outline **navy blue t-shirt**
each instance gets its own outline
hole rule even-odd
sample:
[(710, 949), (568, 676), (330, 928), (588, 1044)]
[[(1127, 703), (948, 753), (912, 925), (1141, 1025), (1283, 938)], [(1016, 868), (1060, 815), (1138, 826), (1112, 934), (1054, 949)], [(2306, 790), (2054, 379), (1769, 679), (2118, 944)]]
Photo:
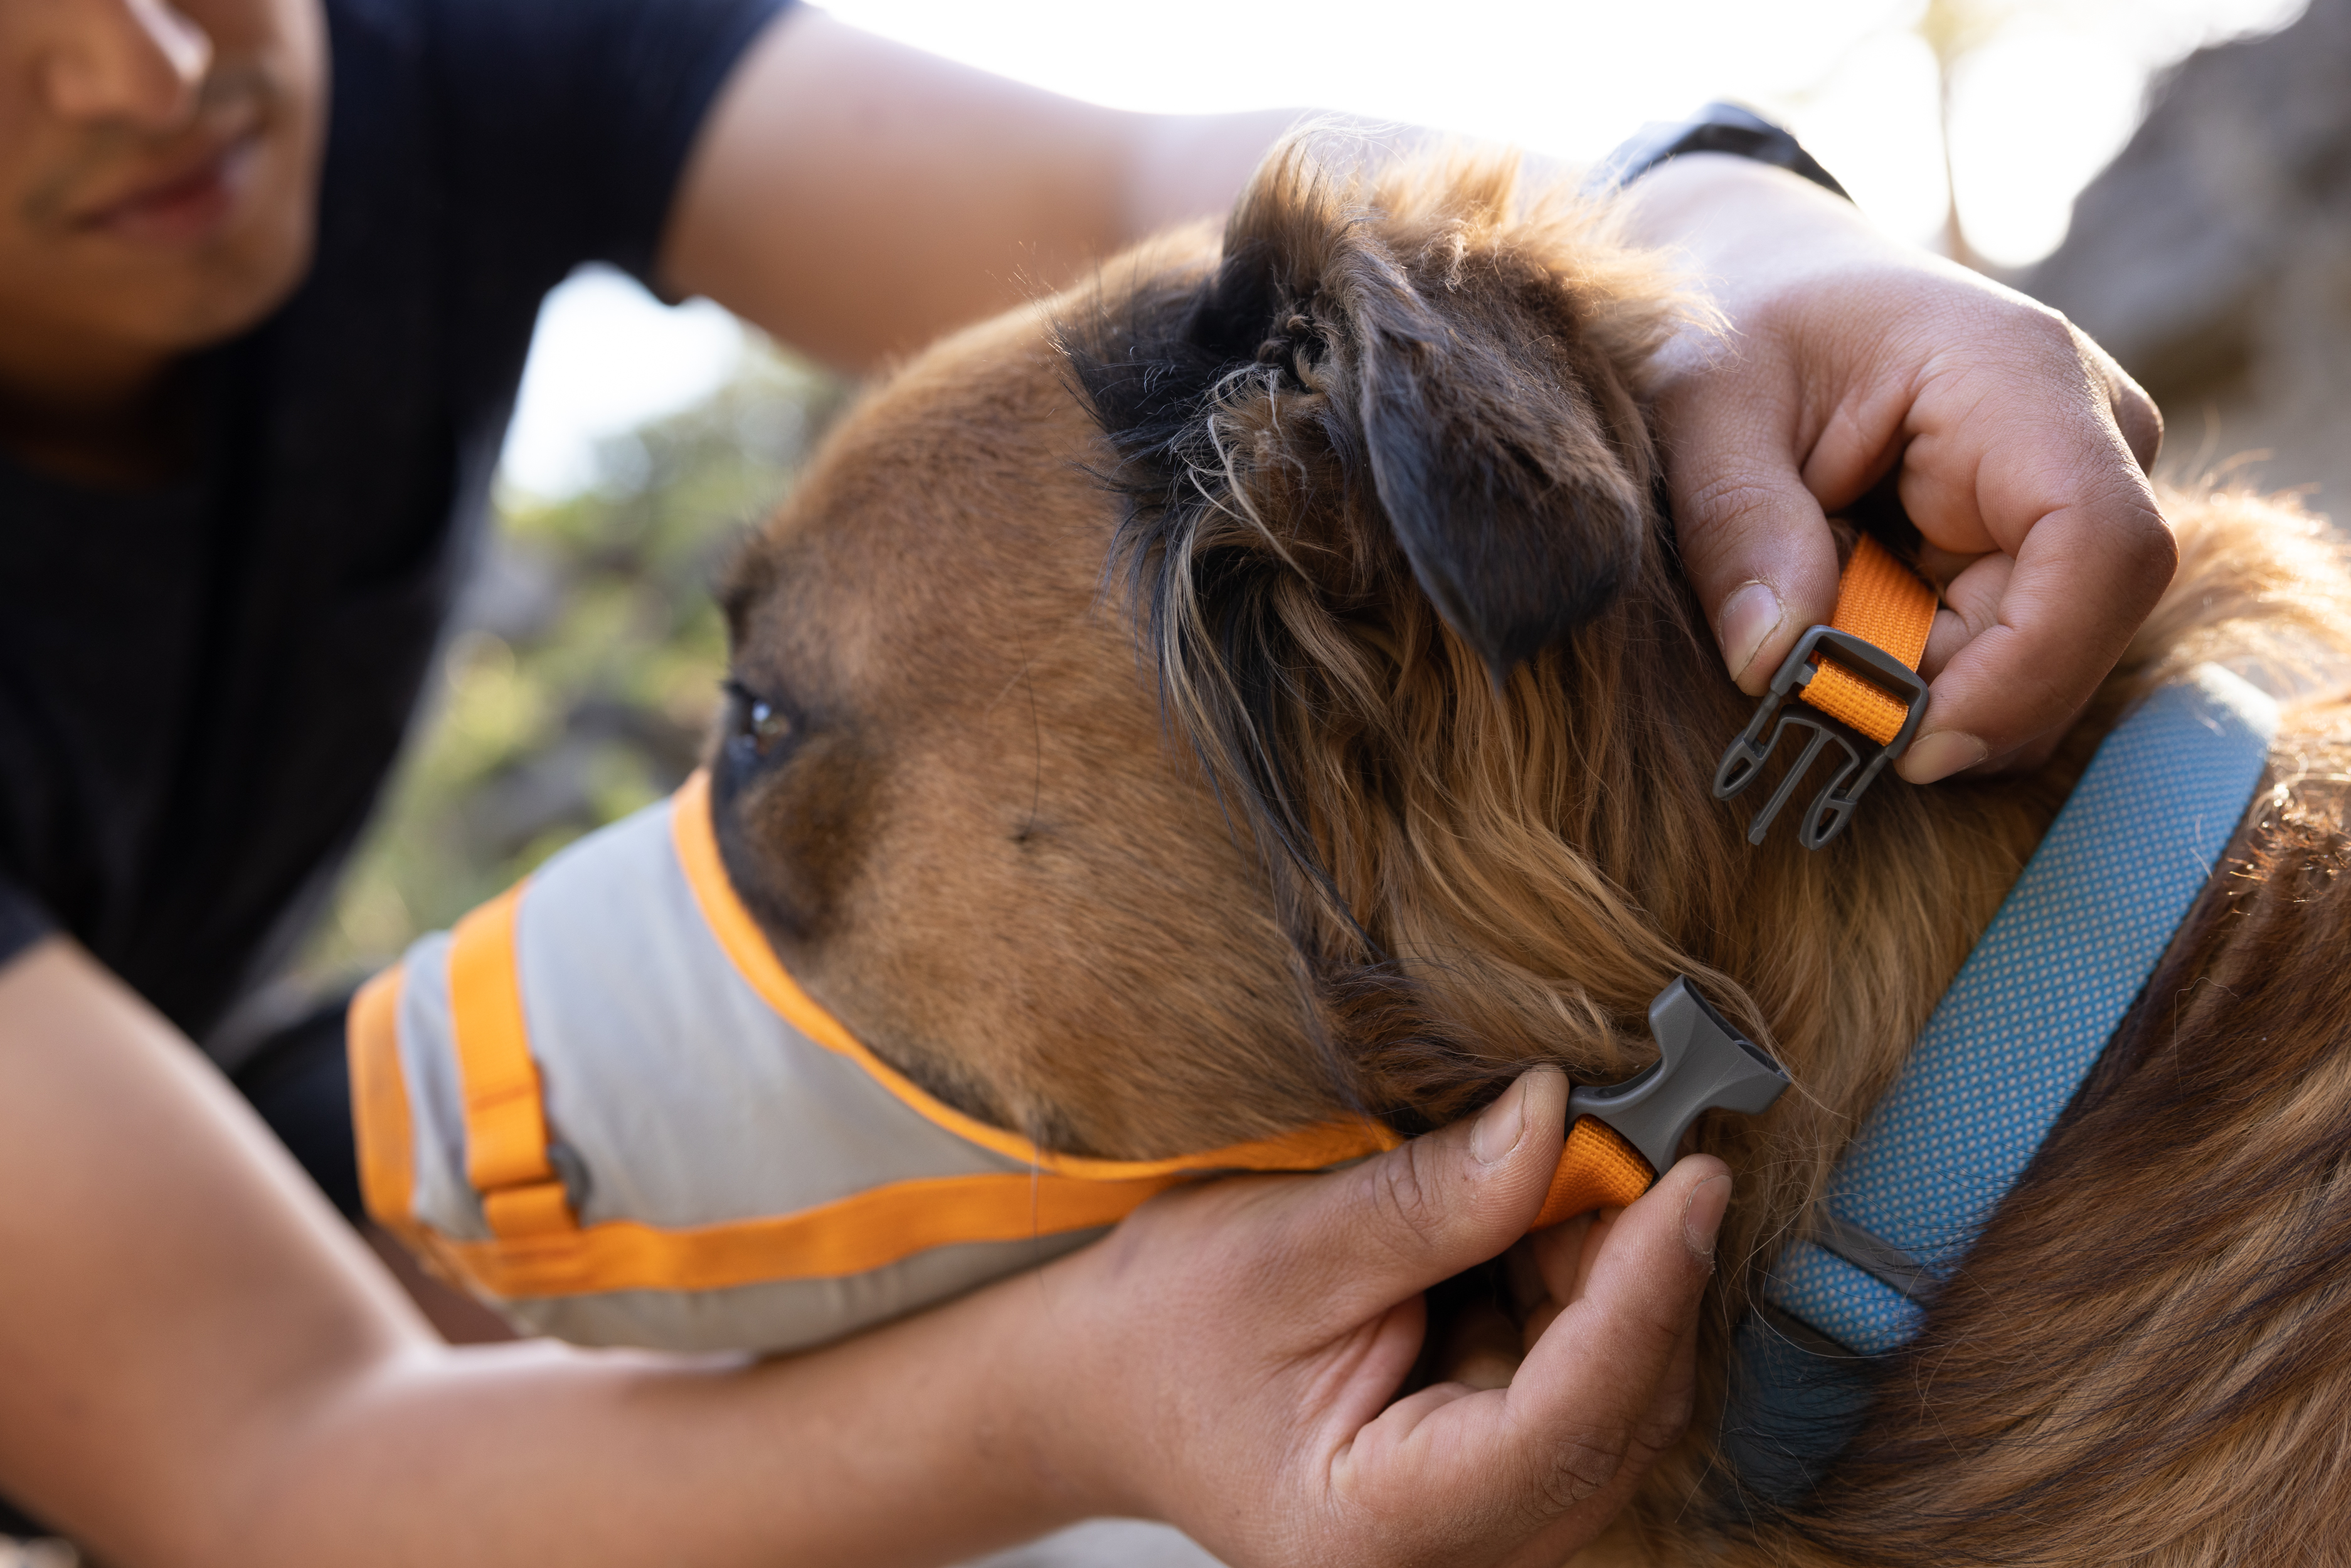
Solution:
[(486, 510), (488, 486), (541, 297), (580, 263), (601, 259), (647, 278), (684, 162), (709, 104), (745, 47), (789, 0), (326, 0), (332, 55), (332, 105), (314, 265), (298, 293), (264, 325), (196, 361), (206, 425), (198, 471), (160, 491), (103, 494), (47, 479), (0, 458), (0, 964), (52, 928), (68, 931), (179, 1026), (201, 1038), (298, 939), (367, 814), (397, 747)]

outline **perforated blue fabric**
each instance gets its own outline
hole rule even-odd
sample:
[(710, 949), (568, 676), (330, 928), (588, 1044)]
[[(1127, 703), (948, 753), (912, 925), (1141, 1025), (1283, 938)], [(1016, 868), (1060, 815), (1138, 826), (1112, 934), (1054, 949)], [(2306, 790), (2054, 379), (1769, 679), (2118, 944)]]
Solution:
[[(2238, 677), (2210, 664), (2149, 697), (2110, 735), (1928, 1024), (1902, 1075), (1854, 1142), (1829, 1188), (1829, 1208), (1947, 1276), (2040, 1146), (2142, 988), (2236, 830), (2263, 768), (2276, 721), (2275, 704)], [(1881, 1354), (1914, 1335), (1921, 1314), (1901, 1295), (1822, 1249), (1806, 1244), (1790, 1249), (1766, 1291), (1767, 1300), (1855, 1351)]]
[(1847, 1261), (1807, 1241), (1798, 1241), (1783, 1254), (1770, 1293), (1774, 1304), (1851, 1350), (1865, 1354), (1883, 1354), (1897, 1349), (1914, 1336), (1923, 1322), (1923, 1309), (1886, 1284)]

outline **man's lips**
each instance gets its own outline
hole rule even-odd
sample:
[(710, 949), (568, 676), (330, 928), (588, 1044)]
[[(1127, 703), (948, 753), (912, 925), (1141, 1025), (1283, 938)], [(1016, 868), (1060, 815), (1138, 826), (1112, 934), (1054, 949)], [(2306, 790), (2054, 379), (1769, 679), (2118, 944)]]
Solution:
[(91, 204), (73, 220), (73, 227), (136, 242), (172, 244), (200, 239), (217, 230), (234, 211), (246, 185), (262, 141), (259, 129), (250, 126), (229, 137), (212, 139), (193, 155), (183, 155), (165, 170), (145, 178), (125, 193)]

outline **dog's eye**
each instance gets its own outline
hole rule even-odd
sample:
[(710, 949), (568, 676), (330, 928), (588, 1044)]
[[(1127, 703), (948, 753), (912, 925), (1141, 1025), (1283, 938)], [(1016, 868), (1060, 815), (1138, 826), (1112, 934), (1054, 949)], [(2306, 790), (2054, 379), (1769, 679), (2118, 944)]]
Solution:
[(729, 737), (739, 743), (747, 743), (755, 755), (764, 758), (790, 737), (793, 726), (785, 711), (731, 680), (726, 685), (733, 710)]
[(768, 703), (761, 701), (752, 704), (747, 711), (746, 728), (757, 750), (765, 755), (778, 741), (787, 736), (790, 727), (789, 721)]

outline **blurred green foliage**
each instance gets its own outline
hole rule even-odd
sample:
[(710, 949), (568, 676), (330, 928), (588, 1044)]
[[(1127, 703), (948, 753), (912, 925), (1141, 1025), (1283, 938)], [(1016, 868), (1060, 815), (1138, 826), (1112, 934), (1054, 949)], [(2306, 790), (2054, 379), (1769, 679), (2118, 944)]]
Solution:
[(705, 402), (602, 445), (595, 486), (556, 503), (501, 494), (497, 521), (384, 800), (299, 968), (299, 982), (323, 987), (391, 962), (417, 935), (444, 926), (518, 879), (566, 843), (665, 795), (695, 767), (725, 668), (725, 635), (710, 591), (732, 549), (780, 499), (845, 394), (841, 382), (754, 342), (735, 379)]

